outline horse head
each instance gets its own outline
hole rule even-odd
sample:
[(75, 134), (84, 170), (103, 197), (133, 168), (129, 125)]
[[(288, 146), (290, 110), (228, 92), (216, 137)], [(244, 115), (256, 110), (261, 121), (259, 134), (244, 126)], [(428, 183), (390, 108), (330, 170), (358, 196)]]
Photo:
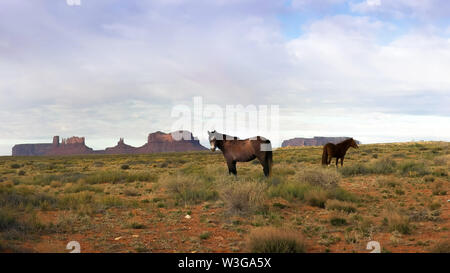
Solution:
[(359, 148), (359, 147), (356, 142), (352, 137), (351, 140), (350, 146), (354, 148)]
[(217, 139), (216, 135), (217, 133), (215, 130), (211, 132), (208, 131), (210, 146), (211, 151), (215, 151), (217, 147)]

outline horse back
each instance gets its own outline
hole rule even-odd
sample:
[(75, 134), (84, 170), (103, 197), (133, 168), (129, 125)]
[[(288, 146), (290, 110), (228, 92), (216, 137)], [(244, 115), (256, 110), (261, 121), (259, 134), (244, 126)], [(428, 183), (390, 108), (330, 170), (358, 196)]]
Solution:
[(335, 144), (331, 143), (328, 143), (323, 146), (323, 150), (324, 152), (326, 151), (328, 155), (332, 156), (333, 158), (336, 154), (337, 150), (336, 148), (337, 148)]
[(258, 137), (255, 139), (235, 140), (227, 141), (224, 145), (224, 154), (230, 157), (234, 160), (239, 161), (246, 161), (253, 160), (257, 156), (265, 152), (261, 150), (261, 144), (270, 144), (269, 140)]

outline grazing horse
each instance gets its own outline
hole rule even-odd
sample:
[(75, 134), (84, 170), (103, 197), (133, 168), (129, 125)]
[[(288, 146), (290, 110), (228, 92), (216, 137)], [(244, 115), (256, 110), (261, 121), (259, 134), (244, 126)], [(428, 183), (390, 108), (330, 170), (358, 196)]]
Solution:
[(209, 132), (208, 130), (209, 139), (212, 151), (214, 152), (217, 148), (221, 150), (227, 163), (229, 174), (237, 175), (236, 162), (247, 162), (257, 158), (263, 167), (263, 172), (266, 177), (271, 175), (272, 163), (272, 150), (270, 140), (264, 138), (259, 136), (243, 140), (238, 139), (238, 138), (219, 133), (215, 131)]
[(350, 138), (337, 144), (329, 143), (325, 144), (323, 148), (322, 161), (322, 165), (330, 165), (333, 157), (337, 158), (336, 159), (336, 167), (338, 166), (338, 162), (340, 158), (341, 160), (341, 166), (343, 166), (343, 163), (345, 155), (347, 151), (350, 147), (357, 148), (359, 147), (353, 138)]

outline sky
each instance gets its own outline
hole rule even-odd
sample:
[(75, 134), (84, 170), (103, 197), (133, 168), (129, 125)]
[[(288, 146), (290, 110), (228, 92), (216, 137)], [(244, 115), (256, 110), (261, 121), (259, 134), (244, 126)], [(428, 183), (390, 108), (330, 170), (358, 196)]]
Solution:
[[(419, 140), (450, 140), (450, 0), (293, 0), (289, 1), (227, 0), (81, 0), (79, 5), (68, 5), (75, 0), (1, 0), (0, 5), (0, 155), (10, 155), (12, 146), (18, 143), (50, 143), (53, 136), (85, 136), (87, 145), (95, 149), (102, 149), (115, 145), (121, 136), (127, 144), (143, 146), (149, 133), (160, 130), (169, 133), (175, 120), (170, 111), (177, 105), (193, 106), (193, 97), (201, 97), (204, 104), (215, 104), (223, 108), (227, 105), (279, 105), (279, 141), (295, 137), (330, 136), (351, 136), (365, 143), (374, 143)], [(225, 133), (242, 137), (246, 133), (238, 130)], [(198, 136), (203, 144), (208, 143), (205, 131)], [(270, 139), (275, 133), (269, 131), (264, 136)]]

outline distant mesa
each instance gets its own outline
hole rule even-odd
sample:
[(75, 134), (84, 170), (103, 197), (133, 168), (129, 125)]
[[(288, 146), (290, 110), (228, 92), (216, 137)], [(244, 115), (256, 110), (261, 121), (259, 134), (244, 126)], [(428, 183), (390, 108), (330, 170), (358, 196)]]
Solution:
[(174, 152), (197, 151), (207, 150), (208, 149), (201, 145), (198, 139), (193, 136), (191, 132), (187, 131), (178, 131), (171, 133), (166, 133), (160, 131), (149, 134), (147, 143), (140, 147), (134, 147), (125, 143), (123, 138), (120, 138), (116, 146), (107, 148), (104, 150), (95, 150), (85, 145), (85, 137), (72, 137), (60, 140), (59, 141), (59, 136), (53, 136), (53, 143), (25, 144), (17, 144), (12, 149), (12, 156), (32, 156), (55, 155), (70, 155), (93, 154), (143, 154), (165, 152)]
[[(294, 146), (320, 146), (324, 145), (328, 143), (332, 143), (336, 144), (345, 140), (349, 138), (350, 137), (326, 137), (316, 136), (312, 138), (295, 138), (283, 141), (281, 146), (283, 147)], [(360, 141), (354, 140), (359, 144), (360, 144)]]

